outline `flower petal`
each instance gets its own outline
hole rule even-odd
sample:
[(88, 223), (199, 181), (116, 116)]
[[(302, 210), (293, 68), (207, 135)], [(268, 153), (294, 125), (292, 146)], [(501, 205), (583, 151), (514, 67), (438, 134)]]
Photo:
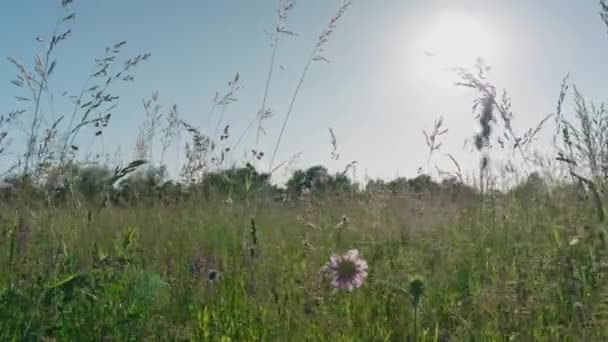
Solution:
[(356, 249), (350, 249), (345, 255), (345, 257), (351, 260), (357, 260), (359, 257), (359, 251)]

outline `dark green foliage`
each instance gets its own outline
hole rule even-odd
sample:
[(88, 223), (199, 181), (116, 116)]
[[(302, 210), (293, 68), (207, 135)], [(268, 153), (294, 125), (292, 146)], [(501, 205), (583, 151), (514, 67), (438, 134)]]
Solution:
[(408, 185), (410, 190), (416, 193), (423, 192), (432, 192), (437, 191), (439, 187), (438, 184), (434, 182), (430, 176), (425, 174), (422, 174), (408, 181)]
[(334, 193), (348, 193), (353, 191), (356, 189), (350, 178), (343, 173), (337, 173), (333, 175), (329, 175), (327, 168), (318, 164), (317, 166), (313, 166), (304, 171), (302, 170), (296, 170), (286, 184), (287, 191), (293, 195), (297, 196), (301, 195), (304, 191), (309, 191), (313, 193), (320, 194), (331, 192)]
[(107, 190), (111, 172), (109, 169), (101, 166), (92, 165), (90, 166), (86, 166), (77, 170), (76, 177), (74, 184), (76, 191), (82, 195), (86, 199), (91, 201), (99, 199), (103, 192)]
[(270, 176), (265, 173), (259, 173), (252, 164), (248, 163), (244, 167), (227, 169), (209, 173), (205, 175), (201, 184), (195, 184), (193, 188), (200, 189), (209, 197), (215, 195), (227, 196), (234, 199), (243, 199), (250, 194), (258, 194), (262, 191), (269, 191), (274, 189), (269, 182)]
[(523, 200), (534, 200), (535, 196), (540, 196), (547, 195), (549, 189), (547, 185), (538, 172), (532, 172), (527, 178), (527, 179), (519, 184), (510, 191), (514, 196), (517, 196)]
[(146, 322), (168, 299), (167, 285), (158, 274), (142, 270), (134, 250), (133, 230), (126, 230), (121, 238), (116, 240), (115, 251), (112, 255), (95, 255), (93, 264), (79, 271), (76, 270), (75, 259), (66, 253), (57, 256), (55, 273), (50, 277), (44, 279), (24, 270), (21, 280), (0, 291), (0, 312), (10, 314), (6, 316), (0, 315), (0, 339), (5, 340), (15, 337), (22, 340), (57, 339), (99, 340), (110, 337), (117, 338), (144, 338), (154, 333), (154, 326)]
[(381, 180), (370, 180), (366, 186), (367, 192), (380, 192), (384, 191), (394, 194), (419, 194), (426, 193), (434, 195), (450, 195), (452, 199), (471, 198), (477, 195), (477, 191), (469, 185), (463, 183), (455, 177), (443, 178), (439, 184), (428, 175), (422, 174), (414, 178), (410, 179), (403, 177), (397, 178), (388, 182)]

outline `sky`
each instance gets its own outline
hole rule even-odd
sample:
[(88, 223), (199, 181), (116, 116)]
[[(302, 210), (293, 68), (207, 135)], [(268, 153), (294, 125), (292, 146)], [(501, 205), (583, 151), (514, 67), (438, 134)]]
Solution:
[[(331, 62), (314, 62), (306, 74), (278, 151), (275, 165), (301, 152), (294, 166), (302, 168), (321, 163), (333, 171), (342, 170), (350, 161), (358, 161), (357, 177), (386, 178), (415, 175), (419, 167), (428, 168), (428, 151), (421, 129), (429, 130), (438, 116), (443, 115), (448, 133), (442, 137), (442, 153), (452, 153), (465, 169), (475, 169), (479, 156), (462, 142), (476, 133), (477, 127), (471, 108), (475, 92), (453, 85), (457, 78), (452, 67), (472, 67), (479, 56), (492, 66), (491, 80), (498, 88), (507, 90), (512, 98), (515, 129), (522, 132), (555, 111), (561, 80), (567, 73), (584, 95), (598, 102), (605, 101), (608, 88), (608, 35), (599, 16), (599, 1), (536, 0), (486, 1), (354, 0), (327, 42), (322, 56)], [(240, 135), (260, 109), (272, 51), (266, 32), (275, 28), (277, 0), (133, 0), (75, 1), (72, 10), (78, 14), (71, 25), (72, 35), (56, 51), (57, 67), (48, 89), (54, 94), (53, 111), (49, 105), (45, 113), (57, 116), (69, 111), (68, 101), (59, 94), (75, 94), (81, 89), (96, 57), (102, 54), (105, 47), (123, 40), (128, 42), (124, 50), (125, 57), (148, 51), (153, 56), (133, 72), (136, 81), (115, 86), (113, 93), (121, 97), (110, 124), (100, 138), (87, 131), (80, 137), (81, 152), (117, 154), (123, 161), (132, 158), (138, 130), (145, 116), (141, 101), (157, 90), (164, 105), (176, 104), (183, 120), (213, 132), (221, 110), (207, 120), (215, 91), (222, 93), (238, 71), (241, 85), (237, 101), (226, 108), (222, 125), (229, 124), (234, 138)], [(299, 79), (320, 34), (340, 4), (339, 0), (299, 0), (289, 13), (286, 28), (298, 35), (281, 37), (267, 103), (275, 116), (265, 122), (265, 133), (259, 147), (267, 155), (259, 164), (266, 167)], [(62, 12), (59, 0), (0, 1), (0, 54), (33, 66), (34, 55), (45, 50), (45, 43), (36, 42), (36, 37), (48, 38)], [(21, 92), (9, 82), (15, 78), (15, 68), (4, 58), (0, 63), (0, 114), (28, 105), (14, 100)], [(183, 156), (184, 136), (166, 157), (170, 172), (176, 175)], [(19, 127), (10, 127), (13, 141), (0, 165), (9, 165), (21, 148)], [(232, 158), (239, 160), (254, 144), (255, 130), (250, 131)], [(329, 127), (335, 132), (341, 159), (333, 160)], [(453, 166), (441, 153), (430, 161), (448, 169)], [(572, 104), (567, 101), (566, 114), (571, 116)]]

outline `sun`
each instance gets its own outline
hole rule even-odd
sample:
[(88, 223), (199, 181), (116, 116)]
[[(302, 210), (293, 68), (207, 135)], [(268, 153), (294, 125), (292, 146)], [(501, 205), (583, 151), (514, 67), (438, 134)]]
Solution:
[(420, 39), (425, 51), (438, 57), (456, 62), (462, 62), (469, 63), (473, 60), (479, 57), (484, 58), (494, 54), (497, 47), (496, 37), (494, 37), (490, 27), (481, 22), (475, 17), (462, 13), (452, 13), (440, 13), (430, 25), (428, 30), (422, 32)]
[(483, 21), (471, 14), (463, 12), (442, 12), (433, 17), (416, 33), (417, 41), (412, 52), (418, 57), (414, 59), (414, 67), (427, 78), (433, 78), (436, 82), (439, 78), (445, 82), (445, 77), (449, 75), (453, 67), (472, 67), (475, 63), (476, 59), (481, 58), (491, 65), (498, 62), (499, 56), (499, 40), (492, 24)]

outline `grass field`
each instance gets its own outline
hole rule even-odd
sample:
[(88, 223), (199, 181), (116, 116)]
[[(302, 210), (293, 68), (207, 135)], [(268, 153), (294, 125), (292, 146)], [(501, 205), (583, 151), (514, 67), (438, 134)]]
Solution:
[[(17, 229), (17, 239), (3, 238), (0, 332), (2, 340), (40, 339), (50, 335), (59, 340), (141, 339), (252, 340), (392, 340), (414, 339), (430, 341), (467, 340), (578, 340), (601, 339), (605, 324), (605, 282), (596, 237), (581, 227), (594, 224), (593, 212), (577, 206), (570, 198), (559, 200), (541, 192), (525, 199), (506, 196), (468, 203), (422, 193), (415, 196), (369, 195), (350, 197), (310, 198), (297, 203), (260, 203), (253, 233), (250, 220), (239, 204), (194, 201), (175, 207), (158, 206), (122, 209), (105, 209), (88, 220), (86, 211), (32, 212), (26, 229), (3, 213), (4, 237), (8, 229)], [(363, 286), (350, 292), (334, 289), (318, 272), (333, 253), (341, 253), (356, 247), (369, 265), (369, 275)], [(411, 281), (422, 279), (424, 290), (416, 308), (408, 291)], [(338, 226), (343, 213), (349, 215), (349, 223)]]

